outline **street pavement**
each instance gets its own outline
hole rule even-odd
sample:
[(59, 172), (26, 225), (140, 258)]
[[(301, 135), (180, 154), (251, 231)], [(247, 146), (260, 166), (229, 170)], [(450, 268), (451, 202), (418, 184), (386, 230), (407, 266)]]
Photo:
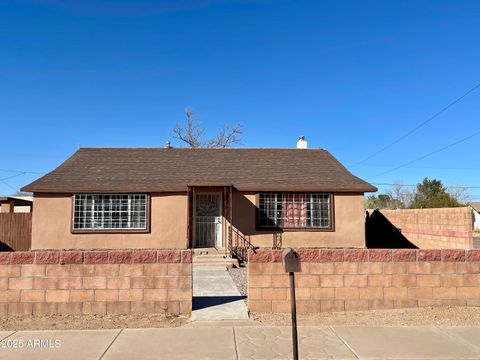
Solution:
[[(0, 359), (65, 359), (72, 360), (103, 359), (107, 360), (126, 359), (257, 359), (291, 359), (291, 329), (287, 327), (279, 327), (255, 325), (251, 321), (218, 322), (195, 322), (179, 328), (96, 330), (34, 331), (0, 332)], [(299, 359), (480, 359), (480, 327), (413, 326), (397, 327), (357, 327), (335, 326), (331, 327), (303, 326), (299, 329)]]

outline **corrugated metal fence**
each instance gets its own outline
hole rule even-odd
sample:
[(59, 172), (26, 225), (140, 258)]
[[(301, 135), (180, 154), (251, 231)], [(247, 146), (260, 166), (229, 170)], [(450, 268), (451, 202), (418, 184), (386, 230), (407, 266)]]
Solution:
[(26, 251), (31, 249), (32, 213), (0, 213), (0, 251)]

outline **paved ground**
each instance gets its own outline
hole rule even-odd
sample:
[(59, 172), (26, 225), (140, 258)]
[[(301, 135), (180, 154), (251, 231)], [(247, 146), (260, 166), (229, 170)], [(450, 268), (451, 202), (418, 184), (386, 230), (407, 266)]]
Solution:
[[(193, 323), (180, 328), (65, 331), (38, 331), (0, 332), (0, 359), (66, 359), (70, 360), (105, 359), (113, 360), (124, 359), (291, 359), (291, 333), (289, 327), (274, 327), (254, 326), (248, 321), (229, 322)], [(417, 327), (299, 327), (299, 351), (301, 359), (480, 359), (480, 327), (437, 327), (433, 326)]]
[(221, 268), (194, 268), (193, 273), (193, 297), (192, 301), (193, 309), (191, 317), (192, 321), (236, 320), (243, 320), (248, 319), (248, 313), (246, 304), (225, 267)]

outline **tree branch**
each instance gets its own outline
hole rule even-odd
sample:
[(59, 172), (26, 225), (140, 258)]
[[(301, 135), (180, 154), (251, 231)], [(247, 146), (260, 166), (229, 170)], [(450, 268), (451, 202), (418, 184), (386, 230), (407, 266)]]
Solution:
[(201, 140), (201, 138), (204, 134), (204, 130), (199, 124), (195, 122), (194, 116), (195, 114), (191, 108), (187, 108), (185, 111), (186, 119), (186, 123), (185, 127), (180, 123), (176, 124), (176, 125), (173, 129), (173, 136), (189, 145), (189, 146), (194, 148), (203, 147), (204, 145)]
[(200, 148), (204, 147), (209, 148), (225, 148), (229, 147), (233, 144), (241, 143), (241, 137), (243, 134), (243, 129), (241, 124), (237, 124), (233, 126), (225, 125), (221, 128), (215, 138), (208, 140), (202, 140), (205, 130), (198, 122), (195, 118), (195, 114), (191, 108), (187, 108), (185, 111), (186, 119), (186, 124), (184, 125), (180, 123), (176, 124), (172, 131), (175, 138), (185, 143), (190, 147), (195, 148)]

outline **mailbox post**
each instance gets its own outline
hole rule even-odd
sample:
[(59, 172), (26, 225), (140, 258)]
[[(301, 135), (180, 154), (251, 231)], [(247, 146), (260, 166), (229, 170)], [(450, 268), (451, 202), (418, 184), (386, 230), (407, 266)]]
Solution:
[(297, 331), (296, 308), (295, 281), (294, 276), (294, 272), (300, 272), (301, 268), (299, 256), (297, 252), (290, 248), (286, 248), (283, 252), (282, 260), (285, 272), (289, 273), (290, 282), (291, 304), (292, 331), (293, 351), (293, 359), (298, 360), (298, 340)]

